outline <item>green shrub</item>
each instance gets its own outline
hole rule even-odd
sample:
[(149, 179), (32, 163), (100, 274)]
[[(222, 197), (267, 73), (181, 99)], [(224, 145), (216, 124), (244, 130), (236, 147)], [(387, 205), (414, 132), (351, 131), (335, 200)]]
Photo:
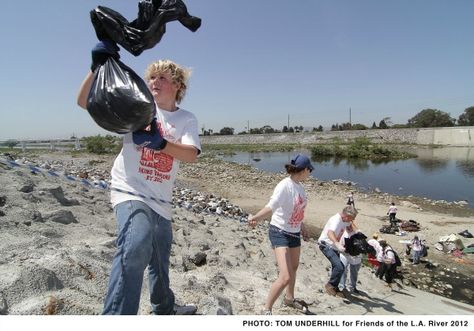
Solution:
[(111, 135), (102, 136), (97, 134), (96, 136), (92, 136), (83, 138), (84, 143), (85, 141), (86, 148), (89, 153), (98, 154), (115, 154), (119, 152), (121, 148), (121, 141), (119, 142), (117, 138)]

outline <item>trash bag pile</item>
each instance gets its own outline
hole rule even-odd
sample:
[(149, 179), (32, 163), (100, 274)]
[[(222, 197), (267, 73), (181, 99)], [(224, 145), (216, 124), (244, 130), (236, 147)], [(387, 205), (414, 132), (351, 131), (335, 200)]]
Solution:
[[(156, 112), (154, 99), (145, 82), (130, 68), (120, 61), (110, 58), (94, 72), (92, 87), (89, 93), (87, 103), (87, 110), (96, 123), (106, 130), (122, 134), (139, 130), (144, 128), (152, 122)], [(145, 50), (154, 47), (161, 39), (166, 30), (165, 24), (172, 21), (177, 20), (191, 31), (195, 31), (201, 26), (201, 18), (190, 16), (185, 5), (182, 0), (143, 0), (138, 3), (139, 10), (137, 19), (129, 23), (120, 13), (109, 8), (100, 6), (90, 12), (91, 20), (99, 40), (112, 40), (137, 57)]]
[(420, 231), (420, 227), (419, 223), (413, 220), (408, 220), (410, 221), (402, 221), (400, 225), (399, 224), (400, 230), (402, 230), (408, 232), (415, 232)]
[(389, 234), (396, 234), (399, 230), (399, 229), (398, 225), (390, 224), (386, 224), (388, 225), (383, 225), (379, 230), (379, 232)]

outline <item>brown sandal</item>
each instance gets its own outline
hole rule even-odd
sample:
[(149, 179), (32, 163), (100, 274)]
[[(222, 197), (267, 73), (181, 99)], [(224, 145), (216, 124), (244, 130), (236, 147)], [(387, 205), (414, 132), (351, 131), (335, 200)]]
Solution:
[(284, 296), (283, 304), (288, 307), (294, 308), (299, 310), (303, 310), (304, 311), (308, 309), (308, 305), (304, 300), (295, 298), (293, 299), (288, 299), (285, 297)]

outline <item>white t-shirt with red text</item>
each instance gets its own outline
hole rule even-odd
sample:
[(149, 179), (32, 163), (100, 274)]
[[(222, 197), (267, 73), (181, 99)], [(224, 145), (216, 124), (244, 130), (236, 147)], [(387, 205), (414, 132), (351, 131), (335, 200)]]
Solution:
[[(112, 187), (136, 194), (144, 194), (145, 198), (111, 190), (111, 202), (113, 206), (125, 201), (132, 200), (142, 201), (160, 215), (171, 220), (172, 200), (172, 193), (174, 184), (179, 167), (180, 161), (165, 153), (147, 148), (140, 148), (132, 142), (132, 132), (123, 136), (123, 148), (115, 160), (112, 170)], [(199, 150), (201, 149), (198, 131), (198, 123), (194, 114), (179, 108), (173, 112), (160, 110), (157, 106), (157, 124), (162, 135), (166, 140), (194, 146)], [(153, 197), (158, 200), (164, 200), (170, 203), (164, 203), (156, 202), (146, 197)]]
[(301, 228), (301, 224), (304, 218), (304, 211), (307, 204), (307, 197), (304, 189), (303, 184), (293, 181), (289, 176), (281, 181), (275, 188), (270, 200), (266, 206), (272, 210), (272, 216), (270, 224), (271, 224), (287, 232), (294, 233), (300, 232)]
[(328, 230), (332, 230), (335, 234), (337, 241), (341, 241), (340, 240), (343, 234), (347, 225), (343, 221), (341, 215), (338, 213), (330, 218), (325, 225), (319, 238), (318, 243), (325, 245), (331, 246), (332, 248), (336, 249), (335, 243), (328, 237)]

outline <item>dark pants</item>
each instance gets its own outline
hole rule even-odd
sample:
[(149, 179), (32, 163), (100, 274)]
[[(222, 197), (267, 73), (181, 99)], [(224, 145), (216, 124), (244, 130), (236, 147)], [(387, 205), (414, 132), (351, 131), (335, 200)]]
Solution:
[(376, 277), (380, 278), (381, 279), (383, 278), (385, 271), (385, 264), (382, 262), (380, 262), (379, 266), (378, 266), (376, 271), (375, 273)]
[(338, 288), (340, 281), (345, 269), (344, 265), (341, 261), (339, 256), (339, 252), (335, 250), (329, 246), (323, 245), (319, 245), (319, 247), (322, 252), (330, 262), (332, 267), (331, 275), (330, 277), (329, 284), (333, 286), (334, 288)]
[(383, 275), (385, 275), (385, 279), (387, 283), (392, 283), (396, 273), (396, 265), (394, 264), (388, 264), (382, 263), (381, 265), (382, 267), (381, 276), (378, 277), (382, 279)]
[(395, 224), (396, 224), (396, 213), (390, 213), (389, 215), (389, 219), (390, 223)]

